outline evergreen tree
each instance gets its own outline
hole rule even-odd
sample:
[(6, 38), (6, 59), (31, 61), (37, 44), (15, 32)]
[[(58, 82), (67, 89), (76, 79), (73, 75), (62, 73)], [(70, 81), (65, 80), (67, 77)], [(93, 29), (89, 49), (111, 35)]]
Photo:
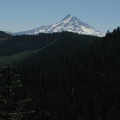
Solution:
[[(25, 115), (30, 113), (34, 113), (34, 111), (30, 111), (26, 109), (26, 105), (31, 101), (31, 98), (24, 99), (20, 100), (19, 95), (20, 97), (20, 93), (19, 89), (23, 86), (22, 85), (19, 79), (18, 80), (19, 76), (19, 75), (15, 73), (13, 69), (9, 66), (5, 67), (3, 67), (5, 68), (1, 70), (0, 79), (0, 86), (1, 84), (0, 89), (0, 119), (5, 120), (19, 120), (25, 116)], [(18, 99), (19, 97), (19, 101)]]

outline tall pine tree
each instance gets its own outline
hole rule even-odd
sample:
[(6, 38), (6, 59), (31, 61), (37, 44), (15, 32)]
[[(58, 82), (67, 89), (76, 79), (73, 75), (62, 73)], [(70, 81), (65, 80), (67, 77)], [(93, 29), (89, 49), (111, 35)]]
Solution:
[(20, 99), (20, 96), (18, 99), (19, 93), (20, 95), (19, 89), (24, 85), (22, 85), (20, 80), (17, 78), (19, 78), (19, 74), (16, 74), (13, 69), (9, 66), (5, 67), (3, 67), (5, 68), (1, 70), (0, 77), (0, 119), (3, 120), (21, 120), (25, 115), (29, 115), (30, 113), (34, 113), (34, 111), (31, 111), (27, 110), (25, 106), (31, 101), (31, 98), (24, 99)]

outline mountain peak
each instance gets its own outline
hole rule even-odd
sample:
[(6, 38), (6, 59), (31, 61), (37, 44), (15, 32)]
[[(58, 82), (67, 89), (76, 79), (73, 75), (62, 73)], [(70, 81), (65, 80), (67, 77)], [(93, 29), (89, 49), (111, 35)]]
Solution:
[(66, 21), (73, 19), (77, 19), (77, 18), (70, 14), (69, 14), (65, 17), (64, 17), (62, 21), (68, 20)]
[(69, 14), (67, 15), (66, 16), (64, 19), (75, 17), (73, 15)]
[(76, 17), (72, 16), (74, 15), (69, 14), (65, 17), (61, 20), (61, 21), (54, 24), (53, 24), (46, 26), (42, 26), (38, 28), (32, 30), (15, 33), (18, 34), (32, 34), (47, 33), (51, 33), (58, 32), (67, 31), (76, 33), (81, 34), (90, 35), (99, 36), (100, 36), (100, 37), (105, 35), (101, 32), (96, 30), (89, 25), (88, 24), (83, 22)]

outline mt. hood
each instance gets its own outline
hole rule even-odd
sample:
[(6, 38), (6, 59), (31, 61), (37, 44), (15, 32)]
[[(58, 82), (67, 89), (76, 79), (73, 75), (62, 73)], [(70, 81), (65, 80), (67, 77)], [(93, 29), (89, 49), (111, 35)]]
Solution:
[(101, 32), (95, 29), (86, 23), (83, 22), (76, 17), (73, 16), (69, 14), (70, 15), (68, 15), (62, 20), (61, 21), (54, 24), (49, 25), (45, 26), (38, 27), (38, 28), (26, 31), (18, 32), (14, 34), (20, 35), (25, 34), (33, 35), (32, 34), (47, 33), (51, 33), (58, 32), (67, 31), (77, 33), (79, 34), (92, 35), (101, 37), (105, 35)]

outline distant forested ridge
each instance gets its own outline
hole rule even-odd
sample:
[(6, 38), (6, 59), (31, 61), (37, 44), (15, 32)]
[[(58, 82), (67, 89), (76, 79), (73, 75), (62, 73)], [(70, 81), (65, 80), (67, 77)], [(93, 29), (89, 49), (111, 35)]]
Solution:
[[(86, 47), (82, 44), (88, 44), (87, 46), (89, 46), (93, 41), (98, 39), (99, 38), (94, 36), (80, 35), (76, 34), (67, 32), (63, 32), (61, 33), (57, 33), (49, 34), (41, 33), (38, 35), (24, 35), (12, 36), (5, 40), (0, 41), (0, 67), (6, 64), (16, 65), (17, 64), (23, 60), (29, 57), (34, 56), (34, 57), (38, 54), (35, 53), (40, 52), (43, 59), (44, 57), (43, 53), (44, 54), (45, 52), (43, 51), (49, 51), (47, 49), (53, 46), (58, 46), (58, 49), (60, 52), (61, 55), (61, 52), (65, 52), (65, 51), (61, 49), (66, 49), (66, 53), (68, 54), (67, 52), (68, 50), (71, 51), (74, 49), (78, 49), (75, 47), (80, 47), (82, 50), (82, 47)], [(59, 55), (57, 51), (53, 51), (53, 52), (51, 55), (56, 52), (57, 55)], [(66, 41), (67, 42), (62, 42), (62, 41)], [(73, 42), (71, 40), (74, 40), (74, 42)], [(50, 54), (46, 56), (48, 57)], [(69, 42), (69, 40), (71, 41), (71, 42)], [(36, 55), (32, 55), (35, 54), (37, 54)], [(75, 43), (75, 46), (74, 45)], [(41, 52), (42, 51), (44, 52)]]
[[(82, 35), (66, 32), (50, 34), (40, 34), (36, 36), (16, 36), (10, 39), (5, 44), (8, 45), (8, 42), (12, 41), (14, 43), (14, 49), (18, 49), (16, 53), (12, 50), (11, 53), (4, 52), (6, 51), (0, 52), (1, 56), (5, 54), (9, 56), (24, 51), (38, 49), (44, 47), (41, 51), (38, 51), (31, 55), (25, 58), (20, 62), (15, 67), (16, 72), (20, 74), (21, 80), (23, 87), (19, 92), (21, 92), (20, 96), (24, 98), (32, 97), (30, 108), (36, 111), (34, 115), (31, 116), (31, 120), (67, 120), (119, 120), (120, 118), (120, 53), (119, 55), (120, 47), (120, 29), (119, 27), (111, 32), (107, 32), (105, 37), (101, 38), (93, 36)], [(12, 42), (10, 46), (13, 46)], [(13, 47), (12, 47), (7, 49), (12, 49)], [(21, 47), (16, 48), (20, 45)]]
[(3, 40), (5, 40), (11, 37), (12, 35), (9, 34), (5, 32), (1, 31), (0, 32), (0, 41)]

